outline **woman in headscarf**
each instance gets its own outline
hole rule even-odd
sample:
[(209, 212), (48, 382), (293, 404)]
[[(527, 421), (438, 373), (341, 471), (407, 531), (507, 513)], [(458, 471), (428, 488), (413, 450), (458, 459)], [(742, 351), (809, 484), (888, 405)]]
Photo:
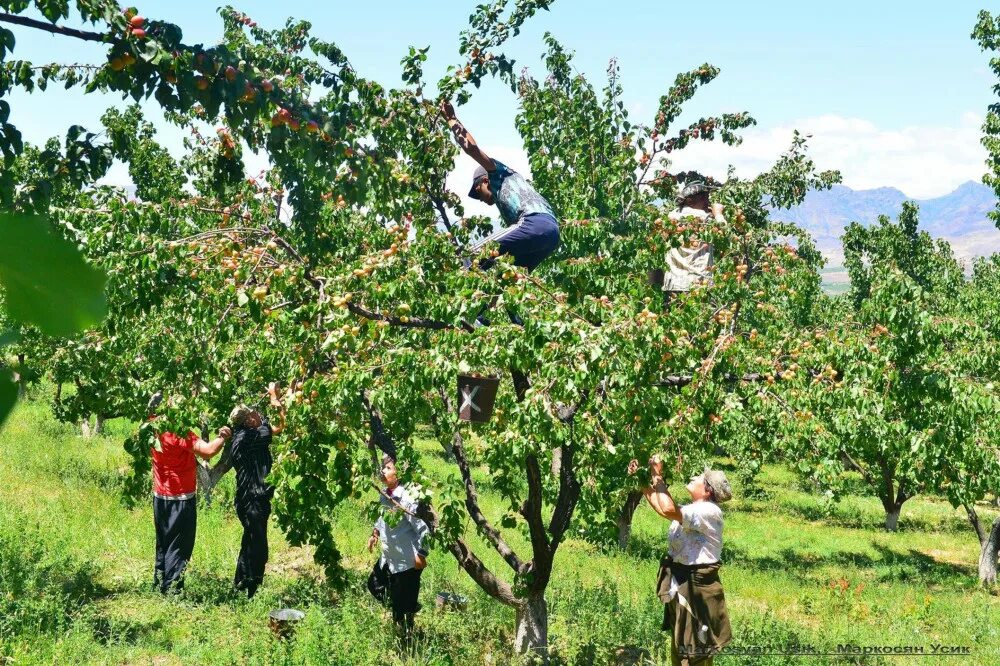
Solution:
[[(719, 575), (723, 527), (723, 516), (720, 505), (732, 498), (731, 487), (723, 472), (706, 468), (705, 473), (692, 477), (686, 488), (693, 501), (681, 507), (672, 497), (662, 477), (662, 462), (657, 455), (649, 460), (651, 483), (641, 491), (657, 515), (671, 521), (668, 532), (668, 554), (662, 559), (656, 586), (658, 597), (665, 603), (663, 629), (672, 635), (671, 656), (673, 666), (711, 665), (716, 654), (731, 641), (731, 631), (722, 584)], [(628, 472), (633, 475), (638, 470), (638, 461), (632, 460)]]

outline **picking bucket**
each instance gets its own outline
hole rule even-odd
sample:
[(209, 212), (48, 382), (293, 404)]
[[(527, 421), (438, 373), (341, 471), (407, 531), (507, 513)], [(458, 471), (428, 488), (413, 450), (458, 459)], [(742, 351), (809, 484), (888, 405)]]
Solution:
[(291, 637), (294, 632), (296, 624), (304, 618), (304, 612), (293, 609), (280, 609), (269, 612), (269, 627), (278, 639), (285, 639)]
[(648, 271), (648, 280), (650, 285), (658, 288), (662, 288), (665, 280), (665, 269), (652, 269)]
[(493, 377), (481, 377), (459, 374), (457, 383), (459, 407), (459, 419), (476, 423), (484, 423), (490, 420), (493, 411), (496, 395), (499, 385), (499, 378)]

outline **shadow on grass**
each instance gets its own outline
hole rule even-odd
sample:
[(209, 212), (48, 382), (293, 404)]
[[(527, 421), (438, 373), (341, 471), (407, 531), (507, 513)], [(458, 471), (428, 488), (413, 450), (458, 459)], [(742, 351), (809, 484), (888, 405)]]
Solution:
[(75, 614), (88, 605), (112, 595), (114, 591), (96, 582), (100, 570), (91, 562), (82, 560), (41, 540), (38, 534), (29, 529), (25, 530), (22, 523), (19, 529), (4, 525), (0, 532), (0, 632), (15, 635), (25, 632), (60, 632), (68, 628)]
[(831, 567), (838, 568), (866, 569), (874, 572), (877, 580), (884, 581), (917, 582), (925, 584), (954, 584), (957, 576), (973, 582), (973, 567), (936, 560), (931, 556), (913, 549), (901, 552), (876, 542), (870, 542), (869, 546), (876, 552), (877, 556), (851, 551), (839, 551), (821, 555), (787, 548), (766, 556), (755, 556), (735, 544), (726, 543), (723, 550), (723, 563), (736, 564), (752, 570), (804, 575), (819, 569)]
[[(954, 584), (957, 577), (974, 585), (976, 572), (972, 562), (967, 565), (942, 561), (912, 548), (902, 552), (871, 540), (867, 545), (875, 551), (876, 555), (845, 550), (822, 554), (787, 548), (766, 555), (754, 554), (735, 543), (727, 542), (723, 546), (722, 560), (724, 564), (737, 565), (755, 571), (778, 572), (789, 575), (803, 576), (824, 568), (846, 568), (871, 570), (879, 581), (915, 582), (925, 584)], [(634, 535), (626, 552), (640, 559), (658, 561), (666, 551), (666, 543), (661, 539), (645, 535)]]
[(85, 619), (95, 640), (104, 646), (121, 645), (135, 645), (155, 643), (166, 625), (162, 617), (151, 619), (143, 617), (121, 617), (105, 611), (99, 610)]
[[(827, 525), (852, 529), (859, 529), (875, 531), (885, 531), (885, 513), (864, 512), (858, 511), (856, 507), (848, 507), (836, 504), (829, 508), (818, 502), (813, 503), (787, 499), (779, 503), (783, 513), (791, 514), (811, 522), (819, 522)], [(963, 517), (955, 515), (943, 515), (928, 517), (911, 514), (907, 516), (907, 508), (904, 504), (896, 532), (906, 533), (913, 532), (938, 532), (959, 533), (971, 530), (967, 521)], [(740, 508), (740, 512), (755, 513), (763, 513), (773, 510), (769, 505), (750, 505)]]

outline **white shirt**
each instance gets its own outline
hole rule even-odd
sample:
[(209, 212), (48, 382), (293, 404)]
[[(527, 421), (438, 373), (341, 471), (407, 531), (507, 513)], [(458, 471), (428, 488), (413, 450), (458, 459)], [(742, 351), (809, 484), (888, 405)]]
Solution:
[[(667, 252), (663, 290), (674, 292), (688, 291), (696, 284), (700, 282), (711, 282), (711, 272), (714, 265), (714, 247), (707, 243), (698, 243), (692, 246), (673, 248)], [(703, 222), (710, 214), (705, 211), (693, 208), (686, 207), (669, 213), (668, 219), (675, 221), (680, 221), (688, 217), (694, 217)]]
[(682, 522), (672, 521), (668, 531), (669, 553), (673, 560), (684, 565), (711, 564), (719, 561), (721, 557), (723, 525), (723, 515), (720, 507), (712, 501), (702, 500), (681, 507)]
[[(375, 524), (375, 529), (379, 532), (382, 554), (379, 562), (387, 564), (391, 573), (398, 573), (414, 568), (417, 552), (423, 549), (423, 541), (429, 533), (429, 528), (424, 521), (414, 516), (417, 510), (417, 504), (400, 483), (391, 493), (394, 503), (380, 493), (381, 513)], [(393, 514), (393, 520), (386, 522), (385, 514)]]

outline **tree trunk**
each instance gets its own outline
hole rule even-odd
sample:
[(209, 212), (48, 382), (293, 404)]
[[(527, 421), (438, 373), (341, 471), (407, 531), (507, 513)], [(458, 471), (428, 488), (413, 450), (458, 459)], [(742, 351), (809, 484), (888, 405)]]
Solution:
[(17, 355), (18, 365), (17, 377), (18, 389), (18, 399), (20, 400), (24, 398), (27, 390), (27, 384), (24, 371), (25, 358), (25, 354), (21, 353)]
[(105, 416), (99, 413), (95, 416), (94, 435), (100, 435), (104, 434)]
[(882, 488), (879, 497), (886, 513), (885, 524), (886, 531), (896, 531), (902, 504), (913, 496), (904, 486), (904, 481), (900, 480), (897, 486), (895, 479), (895, 468), (883, 457), (879, 457), (877, 461), (881, 474)]
[(206, 505), (210, 506), (212, 502), (212, 495), (215, 484), (212, 479), (211, 468), (206, 464), (199, 460), (196, 465), (197, 487), (198, 492), (204, 500)]
[(979, 562), (979, 580), (981, 584), (991, 586), (996, 584), (997, 574), (998, 554), (1000, 554), (1000, 517), (994, 522), (986, 539), (981, 544), (981, 550)]
[(632, 491), (628, 495), (620, 512), (617, 522), (617, 535), (619, 547), (625, 549), (629, 543), (634, 514), (640, 503), (643, 497), (642, 491)]
[(199, 494), (204, 498), (206, 505), (211, 506), (214, 489), (218, 483), (233, 466), (232, 453), (232, 447), (227, 443), (223, 450), (217, 463), (213, 466), (199, 462), (196, 468), (198, 489)]
[(452, 438), (442, 437), (439, 441), (441, 442), (444, 455), (446, 461), (451, 462), (455, 461), (455, 439), (460, 436), (457, 432)]
[(547, 651), (547, 630), (548, 618), (547, 605), (543, 593), (538, 593), (524, 599), (517, 609), (516, 618), (515, 648), (518, 653), (523, 655), (528, 654), (544, 657)]
[(897, 529), (901, 506), (900, 506), (894, 504), (886, 508), (885, 528), (889, 531), (896, 531)]

